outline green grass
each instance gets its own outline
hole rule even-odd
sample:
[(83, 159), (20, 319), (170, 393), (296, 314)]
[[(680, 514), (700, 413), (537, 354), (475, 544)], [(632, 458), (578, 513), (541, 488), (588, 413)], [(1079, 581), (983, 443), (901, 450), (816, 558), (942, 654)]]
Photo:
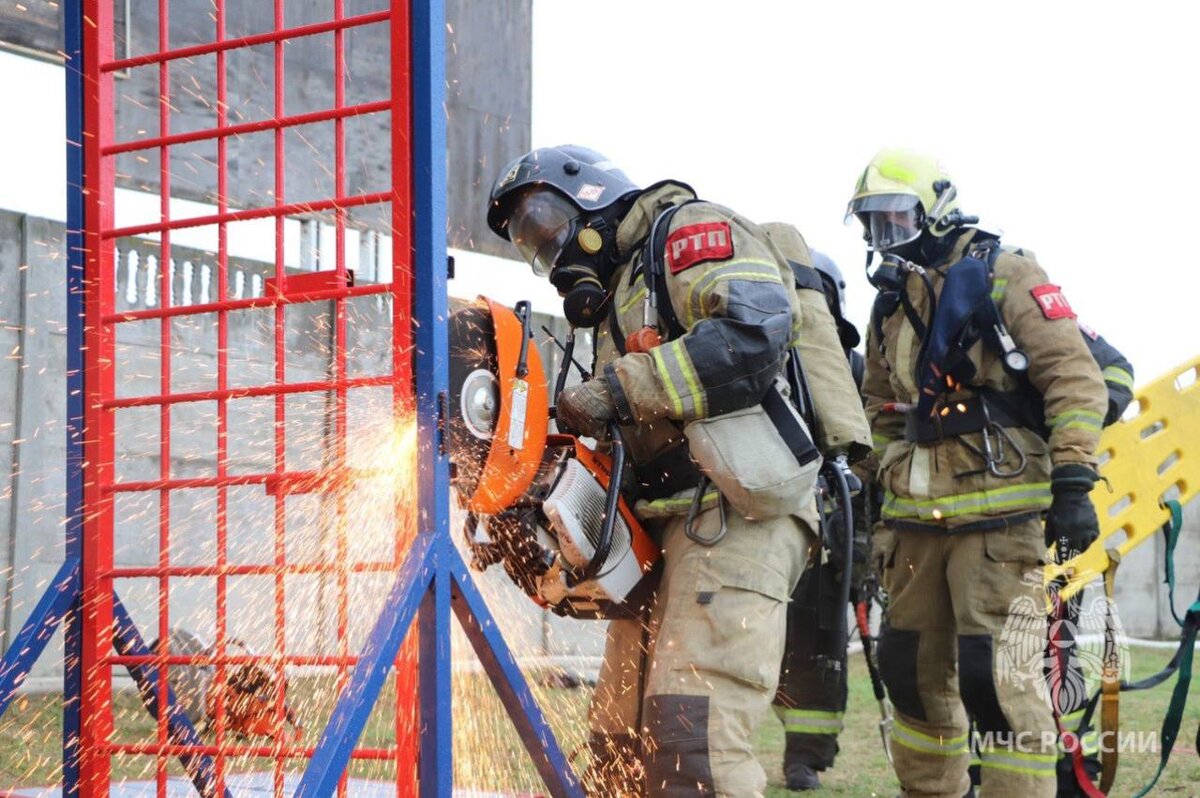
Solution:
[[(461, 786), (534, 791), (542, 790), (490, 686), (481, 676), (461, 675), (455, 677), (455, 783)], [(840, 736), (841, 752), (834, 768), (823, 775), (824, 796), (895, 796), (899, 787), (884, 758), (877, 728), (880, 717), (860, 655), (852, 660), (849, 704), (845, 732)], [(0, 722), (0, 790), (17, 786), (50, 784), (59, 780), (61, 696), (49, 694), (18, 697)], [(1191, 701), (1170, 765), (1152, 794), (1185, 798), (1200, 795), (1200, 764), (1193, 747), (1200, 716), (1200, 676), (1191, 689)], [(535, 688), (565, 751), (576, 751), (585, 740), (587, 691), (539, 686)], [(1158, 732), (1174, 681), (1147, 692), (1123, 694), (1121, 703), (1122, 732)], [(336, 685), (332, 678), (297, 679), (290, 694), (308, 730), (306, 741), (311, 742), (329, 714)], [(756, 749), (769, 778), (768, 796), (791, 795), (784, 787), (781, 768), (783, 737), (782, 726), (770, 715), (757, 732)], [(131, 692), (122, 691), (113, 696), (120, 741), (153, 739), (154, 725)], [(1123, 753), (1113, 796), (1131, 796), (1152, 777), (1158, 763), (1158, 753)], [(364, 734), (364, 745), (385, 745), (392, 739), (394, 691), (389, 687)], [(118, 757), (114, 759), (114, 779), (151, 779), (155, 773), (151, 757)], [(1132, 675), (1136, 680), (1159, 670), (1169, 658), (1169, 651), (1132, 649)], [(352, 767), (354, 775), (384, 779), (394, 778), (393, 762), (358, 762)], [(270, 769), (270, 760), (243, 759), (229, 762), (230, 772)], [(169, 772), (180, 772), (173, 762)]]

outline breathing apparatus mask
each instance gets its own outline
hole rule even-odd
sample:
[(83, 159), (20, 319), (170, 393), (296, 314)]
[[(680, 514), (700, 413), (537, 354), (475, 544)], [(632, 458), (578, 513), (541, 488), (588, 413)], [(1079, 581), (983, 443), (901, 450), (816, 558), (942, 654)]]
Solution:
[[(899, 290), (904, 280), (904, 273), (916, 264), (935, 265), (953, 249), (951, 231), (978, 222), (978, 217), (965, 215), (957, 208), (950, 207), (956, 198), (957, 190), (949, 180), (938, 180), (932, 185), (936, 200), (927, 215), (919, 198), (910, 194), (899, 193), (860, 197), (851, 201), (847, 214), (847, 222), (853, 215), (862, 223), (868, 250), (866, 264), (868, 280), (879, 290)], [(881, 253), (882, 264), (872, 272), (870, 267), (875, 253)]]
[(615, 224), (602, 213), (584, 213), (557, 192), (540, 186), (532, 186), (514, 201), (508, 222), (508, 233), (511, 240), (536, 275), (548, 278), (563, 298), (564, 317), (574, 327), (595, 327), (602, 318), (610, 296), (606, 285), (615, 261)]

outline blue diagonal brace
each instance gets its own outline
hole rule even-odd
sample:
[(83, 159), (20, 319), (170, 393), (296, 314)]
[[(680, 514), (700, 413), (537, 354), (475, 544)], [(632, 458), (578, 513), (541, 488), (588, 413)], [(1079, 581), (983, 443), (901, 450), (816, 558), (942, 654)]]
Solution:
[[(114, 647), (121, 656), (153, 656), (154, 652), (146, 645), (130, 615), (115, 592), (113, 598), (114, 629), (113, 634)], [(201, 754), (182, 754), (178, 757), (201, 797), (210, 798), (216, 794), (216, 768), (211, 757)], [(177, 701), (168, 684), (167, 694), (168, 714), (168, 735), (173, 744), (186, 746), (202, 746), (203, 742)], [(157, 720), (158, 714), (158, 667), (153, 665), (128, 665), (127, 669), (137, 686), (140, 695), (149, 713)], [(224, 792), (224, 798), (232, 798), (227, 788)]]
[(81, 572), (79, 559), (70, 558), (65, 561), (40, 599), (24, 625), (14, 638), (0, 665), (0, 715), (3, 715), (9, 703), (54, 634), (59, 624), (79, 597), (81, 586)]
[(553, 798), (584, 798), (578, 777), (564, 755), (524, 677), (484, 601), (456, 550), (443, 551), (442, 565), (453, 577), (453, 609), (458, 619), (499, 696), (547, 790)]
[(344, 689), (316, 746), (313, 756), (293, 798), (322, 798), (332, 795), (383, 687), (387, 673), (394, 662), (410, 625), (434, 574), (434, 534), (423, 533), (418, 536), (387, 597), (354, 669), (350, 681)]

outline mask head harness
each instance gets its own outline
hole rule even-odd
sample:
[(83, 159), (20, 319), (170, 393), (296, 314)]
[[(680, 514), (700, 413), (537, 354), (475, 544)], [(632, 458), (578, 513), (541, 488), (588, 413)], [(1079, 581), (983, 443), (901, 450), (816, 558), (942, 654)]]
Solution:
[(586, 148), (568, 145), (535, 150), (511, 163), (492, 189), (487, 223), (496, 234), (512, 242), (537, 275), (548, 277), (564, 299), (564, 314), (571, 326), (594, 327), (601, 319), (609, 296), (607, 285), (618, 259), (615, 237), (618, 224), (639, 188), (600, 154)]

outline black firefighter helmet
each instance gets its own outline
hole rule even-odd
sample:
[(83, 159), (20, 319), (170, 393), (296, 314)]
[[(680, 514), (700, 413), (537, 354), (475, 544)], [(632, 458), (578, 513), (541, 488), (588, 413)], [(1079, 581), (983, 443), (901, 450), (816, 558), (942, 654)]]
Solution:
[(852, 349), (858, 345), (861, 339), (858, 331), (846, 318), (846, 282), (840, 269), (831, 257), (815, 250), (810, 250), (814, 266), (821, 276), (829, 308), (835, 320), (841, 342), (848, 349)]
[(487, 217), (488, 225), (497, 235), (512, 242), (520, 254), (538, 276), (547, 276), (564, 297), (564, 313), (575, 326), (590, 326), (595, 323), (616, 258), (615, 231), (627, 199), (641, 189), (600, 153), (575, 144), (536, 149), (508, 164), (492, 188)]

